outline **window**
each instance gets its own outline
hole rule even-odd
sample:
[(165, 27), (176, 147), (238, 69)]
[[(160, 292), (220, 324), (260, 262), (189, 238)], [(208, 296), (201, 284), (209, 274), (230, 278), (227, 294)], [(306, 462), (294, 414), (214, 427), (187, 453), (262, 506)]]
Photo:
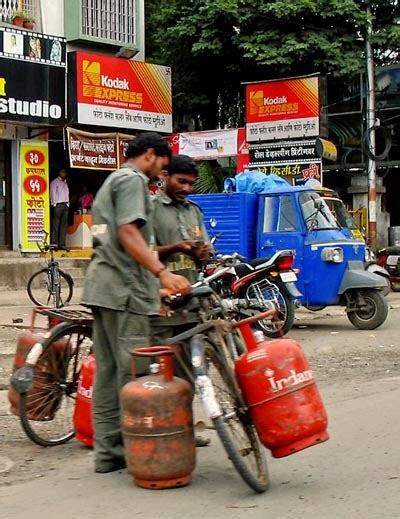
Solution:
[(98, 38), (102, 40), (114, 41), (120, 44), (131, 45), (136, 45), (136, 2), (132, 0), (82, 0), (82, 35), (88, 37)]
[(338, 228), (338, 224), (326, 203), (318, 193), (314, 192), (304, 192), (299, 195), (299, 199), (305, 223), (308, 230), (312, 230), (333, 229)]
[(0, 21), (5, 22), (11, 23), (13, 16), (16, 11), (24, 11), (28, 16), (32, 17), (35, 21), (35, 29), (38, 30), (40, 25), (40, 15), (39, 0), (0, 0)]
[(294, 232), (297, 228), (297, 222), (295, 208), (293, 200), (290, 195), (282, 195), (280, 196), (272, 196), (270, 197), (266, 196), (264, 200), (264, 219), (263, 232)]

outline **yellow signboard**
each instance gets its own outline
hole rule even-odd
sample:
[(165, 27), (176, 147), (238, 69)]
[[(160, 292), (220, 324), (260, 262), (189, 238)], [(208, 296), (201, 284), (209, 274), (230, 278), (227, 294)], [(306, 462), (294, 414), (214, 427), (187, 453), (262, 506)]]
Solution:
[(37, 252), (38, 250), (36, 243), (42, 241), (43, 237), (43, 229), (50, 233), (49, 171), (48, 148), (48, 143), (40, 141), (22, 141), (20, 151), (21, 204), (21, 250), (24, 252)]

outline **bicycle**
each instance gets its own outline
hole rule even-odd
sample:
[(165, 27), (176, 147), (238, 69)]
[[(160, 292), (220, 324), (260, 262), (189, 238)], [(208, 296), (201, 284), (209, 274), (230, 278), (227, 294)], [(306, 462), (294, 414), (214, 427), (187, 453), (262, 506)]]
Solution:
[[(181, 301), (173, 301), (171, 306), (176, 308), (183, 304), (188, 310), (199, 312), (200, 324), (164, 342), (168, 345), (181, 345), (181, 354), (178, 349), (175, 354), (180, 365), (187, 377), (198, 390), (205, 413), (211, 421), (230, 460), (241, 477), (249, 487), (258, 493), (265, 492), (269, 486), (269, 479), (266, 460), (248, 409), (236, 380), (234, 368), (235, 361), (246, 349), (237, 328), (241, 323), (232, 322), (226, 319), (224, 300), (219, 298), (209, 286), (199, 286)], [(275, 312), (271, 310), (248, 318), (246, 322), (251, 323), (271, 316)], [(247, 301), (243, 300), (242, 304), (247, 306)]]
[(44, 238), (42, 244), (37, 241), (37, 246), (42, 254), (50, 253), (50, 258), (47, 263), (47, 267), (33, 274), (28, 281), (27, 288), (28, 296), (35, 305), (40, 306), (48, 306), (51, 300), (54, 307), (59, 308), (69, 303), (73, 294), (73, 287), (74, 283), (72, 277), (67, 273), (63, 271), (59, 268), (59, 262), (54, 259), (54, 251), (58, 250), (58, 247), (47, 243), (48, 233), (43, 230)]
[(92, 351), (92, 325), (93, 317), (90, 311), (41, 309), (41, 313), (55, 319), (65, 321), (53, 327), (47, 337), (33, 346), (26, 359), (26, 364), (15, 372), (11, 379), (11, 383), (20, 395), (19, 402), (19, 416), (22, 427), (27, 435), (34, 443), (46, 447), (63, 444), (74, 438), (73, 416), (80, 371), (83, 359)]
[[(168, 306), (175, 308), (182, 306), (189, 310), (198, 312), (200, 324), (168, 340), (165, 344), (182, 346), (175, 348), (176, 356), (187, 377), (198, 390), (206, 414), (210, 419), (230, 460), (244, 481), (256, 492), (261, 493), (269, 488), (269, 478), (265, 456), (234, 374), (234, 361), (246, 350), (237, 328), (238, 323), (231, 322), (225, 318), (224, 300), (220, 299), (208, 285), (194, 288), (188, 296), (171, 300)], [(20, 368), (14, 375), (14, 386), (21, 394), (19, 406), (21, 424), (28, 437), (37, 444), (45, 446), (58, 445), (66, 442), (74, 436), (73, 425), (73, 405), (75, 401), (81, 361), (91, 351), (92, 314), (84, 311), (48, 309), (43, 311), (49, 316), (67, 321), (54, 327), (49, 337), (32, 348), (27, 359), (28, 367)], [(249, 323), (272, 316), (270, 311), (248, 318)], [(39, 403), (39, 411), (35, 412), (35, 407)]]

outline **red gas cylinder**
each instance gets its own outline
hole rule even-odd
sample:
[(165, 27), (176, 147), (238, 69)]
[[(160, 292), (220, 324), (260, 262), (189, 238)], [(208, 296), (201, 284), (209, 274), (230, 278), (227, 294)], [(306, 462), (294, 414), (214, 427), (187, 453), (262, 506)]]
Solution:
[(190, 483), (195, 463), (195, 445), (193, 425), (192, 404), (193, 393), (191, 385), (182, 379), (173, 376), (173, 348), (164, 346), (149, 348), (139, 348), (134, 351), (134, 355), (158, 358), (158, 364), (151, 364), (151, 375), (139, 378), (125, 385), (121, 392), (122, 420), (122, 431), (128, 470), (133, 476), (135, 483), (139, 486), (151, 489), (162, 489), (182, 486)]
[[(57, 406), (57, 402), (54, 402), (53, 410), (49, 411), (49, 407), (46, 398), (47, 379), (54, 379), (54, 371), (55, 367), (54, 356), (47, 359), (43, 356), (35, 369), (35, 376), (32, 388), (28, 393), (26, 409), (30, 420), (51, 420), (54, 416)], [(38, 345), (38, 351), (41, 351), (40, 343), (45, 339), (45, 330), (41, 331), (35, 328), (35, 322), (37, 314), (41, 313), (41, 309), (34, 309), (33, 311), (30, 329), (20, 334), (17, 340), (17, 346), (12, 370), (13, 374), (17, 369), (23, 367), (34, 346)], [(8, 391), (8, 397), (10, 404), (10, 411), (17, 416), (19, 416), (19, 394), (10, 383)], [(61, 356), (65, 356), (65, 350), (68, 343), (64, 340), (60, 340), (53, 344), (53, 353), (59, 352)], [(43, 414), (43, 408), (46, 408), (46, 415)], [(47, 395), (54, 399), (54, 395)]]
[(275, 458), (283, 457), (330, 439), (327, 430), (327, 416), (311, 370), (299, 344), (295, 341), (289, 339), (265, 340), (262, 332), (253, 332), (250, 327), (251, 318), (235, 324), (241, 329), (248, 351), (237, 360), (235, 368), (237, 379), (250, 412), (251, 417), (261, 441), (272, 453)]
[(94, 377), (96, 367), (94, 355), (91, 354), (83, 360), (78, 383), (76, 400), (73, 419), (76, 439), (88, 446), (93, 447), (94, 443), (93, 433), (92, 410), (92, 401)]

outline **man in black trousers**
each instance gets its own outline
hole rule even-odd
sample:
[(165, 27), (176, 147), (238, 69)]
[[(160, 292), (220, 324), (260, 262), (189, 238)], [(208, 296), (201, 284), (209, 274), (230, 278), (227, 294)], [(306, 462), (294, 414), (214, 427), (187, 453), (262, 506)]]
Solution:
[(69, 190), (66, 178), (67, 176), (67, 172), (64, 168), (59, 171), (57, 178), (56, 178), (50, 183), (50, 199), (53, 210), (52, 229), (52, 236), (51, 241), (59, 247), (57, 249), (66, 250), (66, 238), (68, 223), (69, 194)]

